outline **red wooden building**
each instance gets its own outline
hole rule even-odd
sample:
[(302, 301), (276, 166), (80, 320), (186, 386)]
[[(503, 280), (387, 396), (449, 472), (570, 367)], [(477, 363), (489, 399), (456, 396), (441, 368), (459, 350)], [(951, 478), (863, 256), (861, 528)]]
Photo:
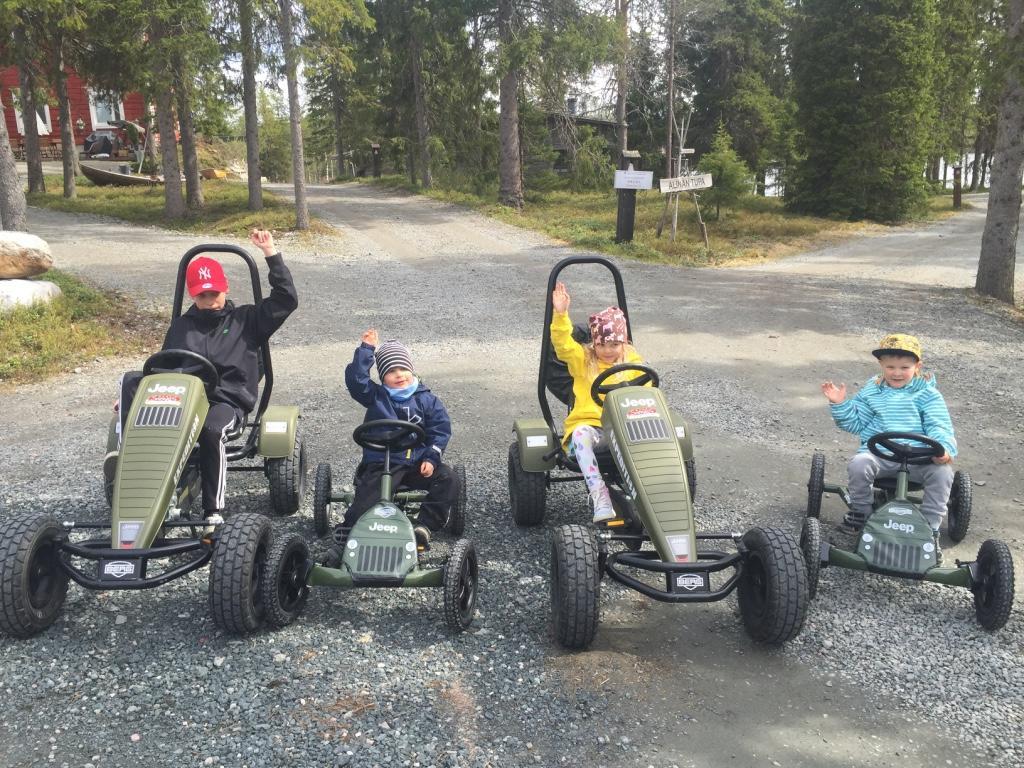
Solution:
[[(144, 125), (145, 104), (141, 93), (129, 93), (120, 98), (104, 96), (94, 91), (75, 73), (68, 70), (68, 92), (71, 105), (71, 122), (76, 146), (80, 151), (87, 137), (98, 131), (116, 134), (119, 128), (110, 121), (127, 120)], [(16, 106), (20, 101), (19, 69), (13, 66), (0, 70), (0, 99), (11, 145), (17, 155), (22, 156), (24, 130), (21, 111)], [(49, 105), (38, 105), (37, 125), (44, 157), (60, 157), (60, 134), (59, 109), (55, 95), (51, 94)]]

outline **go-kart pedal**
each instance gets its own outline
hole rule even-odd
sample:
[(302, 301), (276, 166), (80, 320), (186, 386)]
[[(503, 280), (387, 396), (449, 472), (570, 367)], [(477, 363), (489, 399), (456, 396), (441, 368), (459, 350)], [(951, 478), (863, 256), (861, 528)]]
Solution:
[(424, 526), (418, 525), (414, 527), (414, 533), (416, 541), (417, 551), (422, 552), (430, 551), (430, 545), (431, 535), (429, 529)]
[(935, 550), (934, 552), (936, 565), (942, 565), (943, 561), (943, 556), (940, 544), (940, 534), (938, 530), (933, 530), (932, 534)]

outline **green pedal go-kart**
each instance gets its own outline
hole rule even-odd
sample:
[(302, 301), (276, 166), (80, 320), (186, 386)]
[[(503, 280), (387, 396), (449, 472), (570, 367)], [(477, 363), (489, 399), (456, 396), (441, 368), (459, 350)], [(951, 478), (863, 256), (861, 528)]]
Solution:
[[(391, 452), (408, 450), (426, 440), (426, 432), (419, 425), (399, 420), (381, 419), (362, 423), (353, 433), (353, 440), (361, 447), (384, 452), (385, 466), (381, 481), (380, 500), (366, 511), (350, 529), (337, 524), (332, 531), (340, 556), (329, 557), (322, 565), (312, 561), (306, 544), (300, 536), (294, 536), (282, 546), (282, 557), (276, 561), (277, 572), (271, 580), (279, 586), (268, 602), (268, 612), (283, 622), (292, 620), (304, 608), (310, 586), (357, 588), (429, 587), (443, 589), (443, 607), (446, 624), (454, 631), (462, 632), (472, 624), (477, 599), (479, 571), (476, 550), (471, 540), (462, 538), (456, 540), (448, 557), (436, 562), (418, 547), (414, 531), (416, 507), (425, 497), (425, 491), (395, 490), (391, 470)], [(325, 535), (330, 529), (331, 504), (352, 502), (352, 488), (332, 491), (330, 464), (322, 463), (318, 468), (314, 499), (314, 524), (318, 534)], [(459, 500), (452, 507), (445, 530), (456, 536), (461, 535), (465, 522), (465, 494), (464, 471), (456, 467), (462, 481)]]
[[(223, 525), (209, 526), (191, 515), (200, 487), (197, 440), (209, 408), (208, 396), (219, 384), (219, 372), (207, 358), (190, 351), (168, 349), (148, 357), (133, 402), (120, 406), (128, 409), (116, 468), (107, 487), (111, 519), (101, 522), (65, 520), (43, 513), (9, 519), (0, 526), (0, 632), (24, 638), (48, 628), (60, 614), (70, 579), (90, 590), (135, 590), (155, 588), (211, 563), (209, 582), (209, 606), (215, 622), (226, 631), (240, 634), (256, 630), (266, 618), (264, 594), (269, 587), (267, 567), (279, 553), (268, 517), (252, 513), (233, 514)], [(262, 348), (265, 387), (247, 438), (242, 424), (232, 437), (245, 439), (242, 446), (228, 447), (229, 460), (263, 455), (284, 507), (296, 506), (303, 492), (304, 454), (297, 433), (297, 408), (268, 406), (272, 383), (269, 347)], [(185, 269), (196, 253), (215, 251), (238, 253), (249, 264), (256, 301), (260, 299), (258, 270), (250, 255), (233, 245), (204, 245), (191, 249), (180, 262), (174, 313), (180, 313)], [(77, 535), (107, 529), (110, 535), (82, 539)], [(117, 448), (116, 421), (111, 426), (115, 438), (108, 448)]]
[[(853, 550), (837, 546), (824, 539), (819, 518), (823, 493), (838, 494), (849, 508), (850, 501), (847, 488), (824, 482), (825, 463), (823, 454), (816, 452), (812, 458), (807, 514), (803, 522), (800, 543), (807, 566), (811, 597), (816, 594), (821, 568), (833, 566), (970, 589), (973, 594), (977, 620), (983, 628), (992, 631), (1004, 626), (1009, 617), (1014, 597), (1014, 568), (1011, 554), (1005, 542), (993, 539), (984, 541), (974, 562), (956, 560), (953, 566), (939, 565), (931, 528), (919, 508), (921, 497), (909, 494), (921, 491), (921, 486), (909, 480), (909, 466), (931, 463), (933, 458), (944, 455), (944, 448), (935, 440), (916, 433), (887, 432), (875, 435), (868, 440), (867, 449), (879, 458), (900, 463), (896, 477), (876, 478), (873, 511), (860, 532)], [(970, 480), (966, 473), (957, 472), (948, 508), (948, 534), (953, 541), (960, 541), (965, 534), (970, 515)]]
[[(723, 599), (736, 590), (744, 628), (755, 641), (778, 645), (800, 633), (808, 601), (805, 565), (795, 538), (780, 529), (756, 526), (745, 533), (697, 532), (693, 506), (695, 479), (690, 428), (678, 412), (670, 408), (660, 388), (657, 373), (648, 366), (628, 363), (607, 368), (594, 381), (589, 395), (602, 407), (602, 426), (605, 437), (597, 452), (598, 463), (612, 497), (616, 518), (593, 526), (569, 524), (554, 529), (550, 563), (550, 585), (553, 631), (558, 644), (575, 650), (590, 646), (599, 624), (600, 582), (604, 575), (655, 600), (674, 603), (710, 602)], [(538, 388), (542, 418), (517, 419), (514, 424), (515, 439), (509, 449), (509, 487), (512, 517), (518, 525), (537, 525), (543, 521), (548, 486), (557, 482), (580, 482), (584, 479), (574, 458), (565, 453), (546, 398), (549, 390), (571, 408), (571, 381), (553, 353), (549, 336), (553, 310), (550, 298), (560, 272), (572, 264), (599, 264), (611, 271), (616, 286), (617, 302), (629, 321), (621, 274), (612, 263), (600, 257), (568, 257), (554, 266), (548, 281)], [(728, 542), (736, 550), (730, 552), (701, 548), (701, 542)], [(623, 373), (634, 377), (614, 385), (608, 380)], [(586, 341), (584, 329), (575, 329), (577, 341)]]

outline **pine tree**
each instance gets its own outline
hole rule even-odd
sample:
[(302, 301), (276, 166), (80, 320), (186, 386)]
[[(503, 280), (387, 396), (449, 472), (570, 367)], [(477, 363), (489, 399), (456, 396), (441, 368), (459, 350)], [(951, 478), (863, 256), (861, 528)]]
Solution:
[(702, 157), (697, 168), (703, 173), (710, 173), (712, 177), (712, 187), (703, 191), (701, 195), (703, 201), (716, 207), (716, 219), (720, 218), (721, 206), (733, 206), (750, 188), (750, 170), (733, 148), (732, 139), (721, 122), (713, 139), (711, 150)]

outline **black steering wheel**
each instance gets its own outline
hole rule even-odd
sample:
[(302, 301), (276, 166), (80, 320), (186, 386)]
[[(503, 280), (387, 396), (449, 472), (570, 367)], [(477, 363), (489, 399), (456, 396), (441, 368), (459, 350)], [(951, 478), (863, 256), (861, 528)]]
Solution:
[[(924, 435), (914, 433), (894, 432), (883, 432), (872, 436), (867, 443), (868, 450), (874, 455), (882, 459), (901, 462), (905, 461), (910, 465), (925, 465), (931, 463), (932, 459), (945, 455), (945, 448), (937, 441)], [(924, 444), (921, 446), (913, 446), (906, 443), (897, 442), (897, 440), (911, 440)]]
[[(620, 388), (631, 386), (644, 386), (650, 382), (656, 389), (659, 385), (659, 377), (656, 371), (648, 366), (637, 363), (624, 363), (613, 366), (598, 374), (592, 384), (590, 392), (592, 398), (597, 405), (603, 407), (603, 400), (610, 392)], [(615, 384), (603, 384), (607, 379), (617, 374), (626, 371), (634, 371), (639, 373), (640, 375), (632, 379)]]
[(361, 447), (380, 451), (409, 449), (425, 441), (427, 436), (425, 430), (417, 424), (397, 419), (379, 419), (366, 422), (358, 426), (354, 431), (352, 437), (353, 441)]
[(145, 362), (143, 368), (143, 375), (176, 371), (195, 376), (202, 380), (208, 395), (215, 391), (220, 382), (220, 376), (216, 368), (210, 360), (199, 354), (185, 349), (165, 349), (152, 354)]

